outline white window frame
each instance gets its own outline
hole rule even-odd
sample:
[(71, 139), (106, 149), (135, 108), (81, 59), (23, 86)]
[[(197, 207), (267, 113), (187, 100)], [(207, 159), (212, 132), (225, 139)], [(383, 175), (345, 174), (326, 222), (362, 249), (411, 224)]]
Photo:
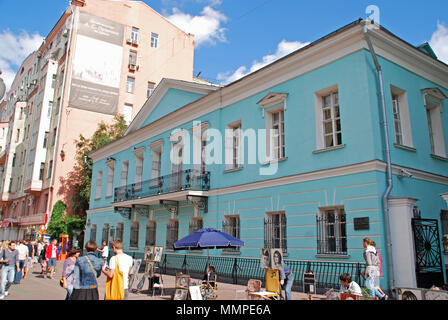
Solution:
[(133, 105), (131, 104), (125, 103), (123, 107), (123, 113), (124, 119), (127, 125), (129, 125), (132, 121), (133, 109)]
[(154, 48), (158, 48), (159, 36), (159, 34), (155, 33), (151, 33), (151, 47)]
[(391, 86), (392, 111), (393, 117), (394, 128), (395, 136), (395, 144), (399, 146), (404, 146), (408, 147), (413, 148), (413, 143), (409, 110), (407, 92), (404, 90), (394, 86)]
[(111, 197), (113, 194), (113, 185), (114, 177), (115, 165), (115, 161), (113, 160), (109, 160), (107, 163), (108, 169), (107, 186), (107, 190), (106, 197)]
[[(329, 87), (315, 93), (315, 108), (316, 130), (316, 151), (340, 148), (346, 146), (342, 142), (342, 121), (340, 111), (339, 94), (339, 90), (337, 85)], [(324, 108), (324, 98), (331, 95), (331, 104), (329, 110), (330, 112), (330, 119), (324, 119), (324, 110), (329, 108)], [(327, 146), (325, 136), (333, 136), (333, 142), (338, 140), (337, 136), (338, 132), (341, 134), (341, 141), (338, 141), (338, 144), (334, 144), (333, 146)], [(325, 134), (325, 123), (331, 123), (332, 129), (332, 133)], [(338, 119), (340, 122), (340, 131), (336, 130), (337, 126), (336, 123)], [(339, 117), (336, 116), (335, 107), (337, 106), (339, 109)], [(337, 94), (338, 99), (337, 103), (335, 103), (333, 94)]]
[(127, 185), (128, 174), (129, 170), (129, 161), (125, 161), (122, 163), (121, 178), (120, 176), (121, 182), (121, 187), (123, 187)]
[(139, 30), (138, 28), (132, 27), (131, 32), (131, 40), (133, 44), (138, 44)]
[(225, 145), (226, 151), (226, 169), (228, 170), (237, 169), (242, 167), (242, 154), (241, 150), (242, 144), (242, 125), (241, 121), (237, 121), (227, 125), (226, 132), (226, 141), (225, 139), (226, 147)]
[(133, 77), (127, 77), (127, 81), (126, 86), (127, 93), (134, 93), (135, 87), (135, 78)]
[(101, 170), (99, 170), (96, 178), (95, 193), (95, 200), (97, 200), (101, 198), (102, 181), (103, 171)]
[(443, 101), (447, 98), (440, 89), (436, 88), (430, 88), (422, 90), (424, 98), (424, 102), (426, 110), (428, 127), (428, 132), (429, 136), (430, 144), (431, 155), (436, 157), (447, 158), (445, 140), (442, 119), (442, 109)]

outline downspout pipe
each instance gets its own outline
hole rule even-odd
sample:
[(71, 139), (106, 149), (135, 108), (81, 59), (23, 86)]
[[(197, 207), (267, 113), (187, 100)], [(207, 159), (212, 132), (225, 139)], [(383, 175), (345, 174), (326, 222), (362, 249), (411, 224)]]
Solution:
[(391, 191), (393, 187), (391, 160), (390, 147), (387, 117), (382, 69), (377, 58), (368, 30), (367, 24), (373, 23), (369, 20), (364, 20), (364, 34), (378, 74), (381, 96), (381, 102), (383, 121), (383, 126), (386, 162), (387, 166), (386, 170), (387, 182), (387, 186), (382, 197), (385, 230), (386, 234), (386, 240), (388, 263), (389, 286), (391, 295), (393, 295), (395, 286), (393, 261), (392, 252), (391, 234), (390, 227), (389, 206), (388, 202)]

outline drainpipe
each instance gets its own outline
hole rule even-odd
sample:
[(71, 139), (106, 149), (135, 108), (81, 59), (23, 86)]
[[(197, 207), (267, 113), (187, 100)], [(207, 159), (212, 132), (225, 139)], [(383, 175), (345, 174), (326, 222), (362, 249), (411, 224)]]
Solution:
[(381, 99), (383, 119), (383, 130), (385, 142), (385, 150), (387, 167), (386, 171), (387, 179), (387, 186), (382, 197), (384, 220), (386, 235), (386, 239), (388, 263), (389, 285), (392, 296), (394, 293), (393, 289), (395, 285), (392, 252), (391, 233), (390, 229), (388, 200), (393, 186), (391, 162), (390, 148), (387, 117), (382, 69), (377, 58), (368, 30), (367, 24), (372, 22), (369, 20), (364, 20), (364, 34), (378, 74), (378, 76), (381, 94)]

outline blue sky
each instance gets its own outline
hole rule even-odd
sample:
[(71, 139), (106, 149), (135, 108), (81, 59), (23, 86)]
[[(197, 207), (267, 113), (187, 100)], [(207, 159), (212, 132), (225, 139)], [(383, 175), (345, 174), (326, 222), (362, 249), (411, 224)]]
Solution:
[[(380, 23), (389, 30), (411, 44), (418, 45), (426, 41), (430, 42), (441, 60), (448, 63), (448, 0), (411, 1), (407, 0), (340, 0), (197, 0), (144, 0), (147, 4), (186, 31), (196, 34), (198, 42), (195, 52), (194, 74), (201, 72), (201, 78), (214, 82), (225, 84), (235, 80), (309, 43), (314, 41), (359, 18), (367, 18), (366, 9), (369, 5), (376, 5), (380, 11)], [(46, 36), (56, 23), (68, 4), (67, 0), (50, 0), (40, 1), (22, 0), (18, 1), (0, 0), (0, 69), (4, 70), (2, 76), (7, 84), (25, 57), (40, 44), (42, 37)]]

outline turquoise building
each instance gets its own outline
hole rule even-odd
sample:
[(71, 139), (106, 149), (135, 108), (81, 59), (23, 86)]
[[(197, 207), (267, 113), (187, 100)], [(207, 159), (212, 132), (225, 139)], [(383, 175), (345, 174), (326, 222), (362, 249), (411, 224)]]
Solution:
[[(223, 87), (170, 79), (162, 80), (130, 125), (123, 137), (89, 155), (93, 161), (92, 191), (84, 241), (122, 238), (127, 253), (142, 257), (146, 245), (163, 246), (166, 260), (177, 258), (184, 262), (190, 257), (206, 256), (206, 251), (172, 251), (175, 241), (203, 227), (213, 227), (234, 235), (246, 243), (241, 249), (211, 250), (214, 261), (257, 261), (262, 247), (281, 248), (285, 259), (291, 262), (299, 282), (298, 262), (313, 266), (329, 264), (363, 269), (363, 237), (373, 239), (383, 258), (382, 288), (419, 287), (443, 282), (445, 275), (444, 253), (441, 238), (447, 233), (448, 171), (447, 143), (448, 139), (448, 66), (437, 59), (428, 44), (418, 47), (409, 44), (382, 27), (358, 20), (241, 79)], [(338, 274), (334, 271), (332, 283), (336, 284)], [(383, 103), (387, 122), (383, 118)], [(324, 277), (324, 270), (317, 277)]]

